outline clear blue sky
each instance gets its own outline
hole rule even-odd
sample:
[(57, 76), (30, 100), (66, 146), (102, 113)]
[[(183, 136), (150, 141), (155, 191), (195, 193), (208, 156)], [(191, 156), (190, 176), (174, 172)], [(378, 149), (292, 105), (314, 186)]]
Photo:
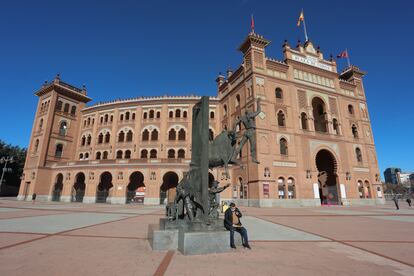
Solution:
[[(406, 171), (414, 171), (413, 118), (414, 93), (412, 84), (414, 60), (412, 50), (414, 43), (413, 3), (409, 1), (308, 1), (296, 1), (292, 0), (276, 1), (243, 0), (235, 1), (78, 1), (2, 1), (0, 9), (0, 82), (2, 119), (0, 125), (0, 140), (27, 147), (38, 97), (32, 94), (46, 80), (50, 80), (59, 71), (64, 81), (80, 86), (85, 83), (94, 102), (122, 98), (165, 94), (176, 95), (195, 93), (201, 95), (216, 95), (215, 79), (219, 71), (224, 71), (229, 66), (235, 67), (241, 62), (241, 55), (236, 49), (248, 33), (250, 25), (250, 14), (254, 13), (256, 31), (272, 41), (267, 50), (267, 55), (278, 59), (282, 58), (281, 46), (285, 38), (294, 46), (299, 37), (303, 40), (303, 32), (295, 26), (300, 10), (304, 8), (309, 37), (328, 57), (331, 52), (335, 55), (348, 47), (352, 63), (367, 71), (365, 86), (381, 172), (388, 166), (397, 166)], [(340, 68), (345, 65), (344, 60), (339, 60)]]

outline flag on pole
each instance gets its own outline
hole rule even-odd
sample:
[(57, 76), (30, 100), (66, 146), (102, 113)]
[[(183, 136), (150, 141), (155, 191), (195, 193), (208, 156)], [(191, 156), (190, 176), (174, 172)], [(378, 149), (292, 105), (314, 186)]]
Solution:
[(254, 22), (254, 18), (252, 13), (251, 18), (251, 29), (254, 33), (254, 26), (255, 28)]
[(299, 17), (297, 24), (297, 27), (300, 27), (301, 22), (305, 21), (304, 20), (304, 14), (303, 10), (302, 10)]
[(349, 56), (347, 50), (342, 51), (339, 55), (338, 53), (337, 58), (348, 58)]

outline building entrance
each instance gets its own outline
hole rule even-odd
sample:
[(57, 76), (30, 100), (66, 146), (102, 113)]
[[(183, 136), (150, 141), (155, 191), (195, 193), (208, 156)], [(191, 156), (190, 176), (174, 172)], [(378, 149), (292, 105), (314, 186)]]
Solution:
[(338, 192), (337, 169), (337, 163), (335, 158), (333, 154), (328, 150), (322, 149), (317, 153), (316, 158), (316, 166), (318, 170), (319, 194), (321, 200), (321, 204), (338, 204), (339, 202)]

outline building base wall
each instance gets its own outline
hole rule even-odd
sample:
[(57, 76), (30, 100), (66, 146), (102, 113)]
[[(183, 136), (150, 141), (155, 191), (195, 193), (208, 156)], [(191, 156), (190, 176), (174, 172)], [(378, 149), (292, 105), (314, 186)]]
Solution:
[(110, 197), (112, 198), (107, 198), (107, 203), (114, 204), (126, 204), (126, 197)]
[(151, 198), (145, 197), (144, 200), (144, 205), (160, 205), (160, 198)]
[(295, 208), (300, 207), (313, 207), (321, 205), (319, 199), (227, 199), (223, 198), (220, 202), (234, 202), (237, 206), (256, 207), (270, 208), (271, 207)]
[(95, 203), (96, 199), (94, 196), (84, 196), (83, 199), (83, 203), (90, 203), (88, 204), (92, 203)]

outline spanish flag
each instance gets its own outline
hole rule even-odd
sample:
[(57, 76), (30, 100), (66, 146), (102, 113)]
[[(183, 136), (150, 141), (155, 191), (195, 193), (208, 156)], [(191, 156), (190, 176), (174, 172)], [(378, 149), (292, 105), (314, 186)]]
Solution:
[(297, 24), (297, 27), (300, 27), (301, 22), (305, 21), (304, 20), (304, 14), (303, 10), (302, 10), (299, 17)]

